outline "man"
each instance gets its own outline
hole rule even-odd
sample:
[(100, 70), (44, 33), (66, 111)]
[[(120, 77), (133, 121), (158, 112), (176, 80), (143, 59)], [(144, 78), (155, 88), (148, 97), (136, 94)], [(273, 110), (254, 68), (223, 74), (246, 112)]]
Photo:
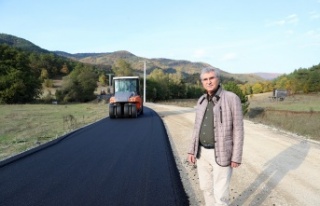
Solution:
[(199, 174), (200, 189), (203, 190), (206, 206), (221, 205), (229, 205), (229, 186), (232, 173), (232, 169), (240, 166), (242, 160), (243, 142), (244, 136), (242, 106), (238, 96), (231, 92), (223, 90), (220, 84), (220, 74), (218, 69), (214, 68), (203, 68), (200, 75), (203, 86), (207, 93), (200, 97), (197, 103), (195, 124), (192, 136), (192, 141), (190, 149), (188, 153), (188, 161), (192, 164), (197, 164), (198, 176)]

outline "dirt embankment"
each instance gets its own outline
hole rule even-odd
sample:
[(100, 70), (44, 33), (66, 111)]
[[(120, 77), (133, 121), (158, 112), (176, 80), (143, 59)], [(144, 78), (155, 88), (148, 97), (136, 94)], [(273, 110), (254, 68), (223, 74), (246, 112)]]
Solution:
[[(320, 204), (320, 180), (319, 176), (320, 166), (320, 144), (306, 139), (293, 134), (289, 134), (261, 124), (256, 124), (245, 120), (245, 138), (243, 164), (239, 168), (234, 170), (231, 185), (231, 205), (253, 205), (282, 205), (299, 206), (303, 205), (316, 206)], [(199, 189), (197, 172), (195, 168), (187, 163), (186, 159), (195, 117), (194, 109), (147, 103), (146, 106), (156, 111), (162, 118), (167, 130), (184, 187), (189, 196), (191, 205), (198, 206), (204, 203), (201, 191)]]

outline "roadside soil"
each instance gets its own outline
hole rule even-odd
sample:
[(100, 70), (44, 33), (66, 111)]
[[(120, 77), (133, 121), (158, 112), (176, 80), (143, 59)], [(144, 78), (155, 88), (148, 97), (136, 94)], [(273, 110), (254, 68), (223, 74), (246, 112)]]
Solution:
[[(230, 198), (232, 206), (257, 205), (276, 206), (280, 205), (285, 206), (299, 206), (303, 205), (316, 206), (320, 205), (320, 144), (297, 135), (288, 133), (260, 124), (256, 124), (244, 119), (245, 138), (243, 162), (241, 166), (233, 171), (230, 189)], [(195, 116), (195, 108), (189, 108), (149, 103), (145, 103), (146, 106), (156, 111), (162, 118), (168, 134), (182, 182), (190, 201), (190, 205), (195, 206), (205, 205), (202, 193), (199, 189), (198, 177), (196, 167), (187, 163), (187, 154), (191, 138)]]

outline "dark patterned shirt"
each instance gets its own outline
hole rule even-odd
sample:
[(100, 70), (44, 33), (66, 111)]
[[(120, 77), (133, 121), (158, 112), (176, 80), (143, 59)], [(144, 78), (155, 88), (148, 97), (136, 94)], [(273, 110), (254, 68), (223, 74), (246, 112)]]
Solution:
[(209, 100), (202, 122), (200, 132), (199, 138), (200, 137), (199, 142), (200, 140), (200, 145), (214, 147), (214, 139), (213, 122), (214, 118), (213, 113), (213, 109), (214, 103), (211, 101), (213, 100)]

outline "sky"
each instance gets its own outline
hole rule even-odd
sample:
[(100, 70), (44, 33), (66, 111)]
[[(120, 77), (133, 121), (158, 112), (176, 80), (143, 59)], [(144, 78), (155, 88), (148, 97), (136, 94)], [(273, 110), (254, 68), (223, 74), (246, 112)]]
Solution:
[(0, 0), (0, 33), (10, 34), (30, 41), (40, 47), (52, 51), (62, 51), (70, 53), (89, 53), (110, 52), (125, 50), (143, 58), (165, 58), (177, 60), (185, 60), (193, 62), (204, 62), (230, 73), (250, 73), (263, 72), (288, 74), (299, 68), (309, 68), (320, 63), (320, 0), (195, 0), (174, 0), (148, 1), (138, 0), (134, 1), (126, 0), (92, 0), (88, 1), (64, 0)]

